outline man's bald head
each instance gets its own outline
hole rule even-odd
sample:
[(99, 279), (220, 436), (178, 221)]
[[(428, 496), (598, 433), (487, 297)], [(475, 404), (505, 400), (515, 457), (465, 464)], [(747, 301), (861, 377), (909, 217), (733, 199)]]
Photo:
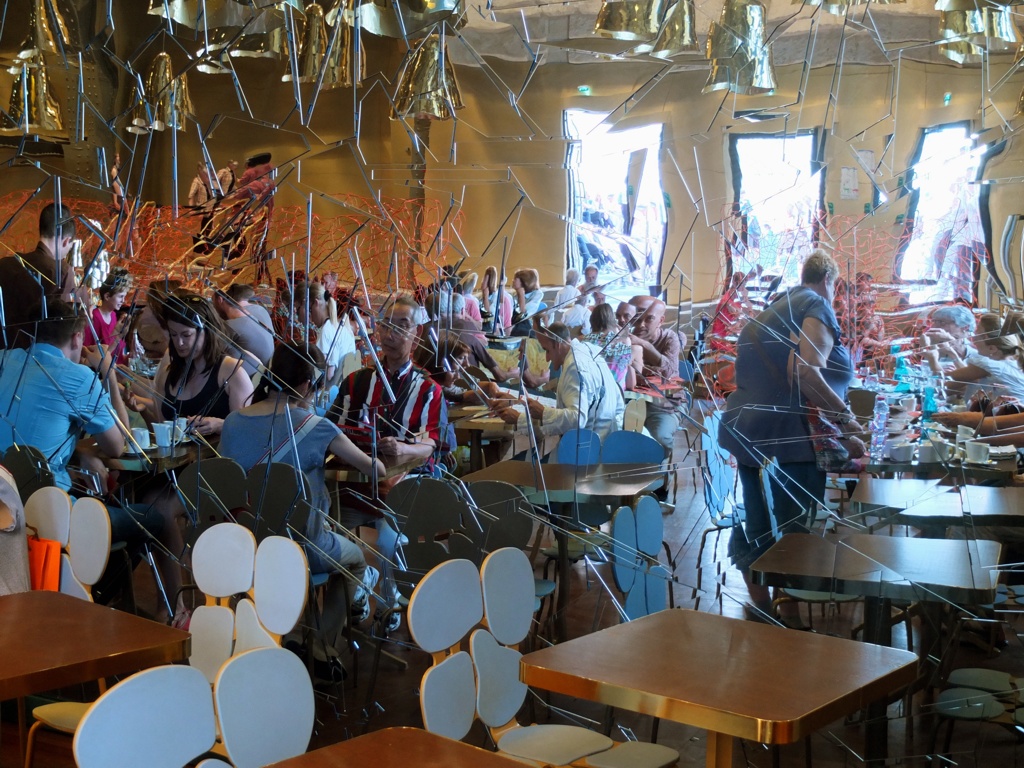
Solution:
[(635, 334), (644, 340), (653, 342), (658, 337), (665, 314), (666, 308), (665, 302), (655, 297), (639, 295), (632, 298), (629, 303), (637, 309), (637, 315), (634, 325)]

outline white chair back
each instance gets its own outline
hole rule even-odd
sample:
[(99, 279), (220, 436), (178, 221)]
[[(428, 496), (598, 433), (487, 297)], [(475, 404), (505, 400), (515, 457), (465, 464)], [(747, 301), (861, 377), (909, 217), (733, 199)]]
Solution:
[(490, 728), (497, 728), (506, 725), (514, 718), (522, 705), (527, 693), (527, 686), (519, 680), (519, 664), (521, 655), (518, 651), (499, 644), (489, 631), (478, 629), (471, 634), (470, 647), (477, 678), (477, 712), (481, 720)]
[(93, 601), (90, 588), (77, 579), (75, 575), (70, 556), (65, 553), (61, 553), (60, 562), (59, 591), (64, 594), (88, 601)]
[(35, 491), (24, 505), (26, 525), (36, 529), (40, 538), (57, 541), (62, 549), (67, 549), (70, 533), (70, 520), (72, 504), (70, 496), (58, 487), (47, 487)]
[(90, 587), (98, 582), (106, 568), (109, 559), (111, 543), (111, 524), (106, 506), (100, 500), (90, 497), (81, 497), (74, 502), (70, 515), (69, 555), (76, 580)]
[(629, 401), (625, 406), (623, 420), (623, 430), (634, 433), (638, 433), (642, 432), (646, 420), (647, 410), (647, 405), (644, 400), (639, 398)]
[(627, 506), (622, 506), (614, 514), (612, 520), (612, 575), (618, 589), (627, 595), (633, 587), (637, 576), (637, 533), (635, 516), (632, 509)]
[(534, 573), (528, 557), (522, 550), (515, 548), (503, 548), (489, 554), (483, 561), (480, 571), (481, 586), (487, 626), (497, 641), (506, 645), (517, 645), (528, 635), (532, 623), (536, 599)]
[(458, 741), (467, 735), (474, 721), (476, 712), (476, 690), (472, 659), (468, 653), (460, 651), (429, 668), (421, 679), (420, 688), (420, 707), (425, 730)]
[(208, 528), (197, 540), (192, 553), (193, 574), (197, 585), (207, 597), (224, 598), (247, 592), (252, 588), (256, 548), (256, 538), (249, 529), (234, 523), (221, 523)]
[(235, 607), (235, 641), (233, 653), (237, 654), (258, 648), (274, 647), (279, 645), (278, 639), (267, 630), (260, 621), (255, 604), (247, 598), (242, 598)]
[(307, 560), (301, 546), (286, 537), (270, 536), (263, 540), (256, 551), (254, 575), (254, 595), (255, 607), (260, 622), (269, 632), (281, 636), (291, 631), (298, 623), (303, 613), (308, 592), (309, 576)]
[(99, 698), (87, 712), (75, 733), (73, 747), (76, 764), (80, 768), (136, 768), (144, 764), (148, 768), (180, 768), (210, 749), (216, 740), (215, 719), (209, 685), (202, 673), (188, 666), (172, 665), (142, 671), (113, 686)]
[(411, 597), (407, 613), (410, 632), (417, 645), (425, 651), (432, 654), (449, 648), (458, 643), (482, 619), (483, 611), (479, 571), (470, 560), (456, 559), (444, 562), (431, 569), (417, 585)]
[(230, 607), (204, 605), (196, 608), (192, 615), (189, 626), (191, 637), (191, 651), (188, 664), (202, 672), (209, 684), (212, 684), (220, 668), (231, 656), (233, 651), (235, 619), (234, 613)]
[(277, 647), (258, 649), (234, 656), (220, 670), (214, 685), (214, 696), (222, 740), (231, 763), (237, 768), (257, 768), (304, 753), (308, 746), (314, 722), (314, 692), (308, 671), (298, 657), (290, 651)]

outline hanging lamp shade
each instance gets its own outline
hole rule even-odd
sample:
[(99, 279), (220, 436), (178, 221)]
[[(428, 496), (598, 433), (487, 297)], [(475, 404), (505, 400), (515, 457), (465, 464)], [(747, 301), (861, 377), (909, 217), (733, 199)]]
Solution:
[[(869, 0), (792, 0), (792, 5), (805, 5), (815, 7), (820, 7), (828, 13), (840, 16), (844, 15), (849, 8), (857, 6), (866, 5)], [(872, 0), (873, 5), (905, 4), (907, 0)]]
[[(244, 0), (151, 0), (148, 14), (166, 18), (191, 29), (211, 29), (234, 26), (242, 26), (253, 11), (253, 4)], [(274, 6), (293, 5), (301, 12), (302, 0), (282, 0)], [(258, 4), (262, 6), (268, 4), (261, 0)]]
[[(298, 82), (315, 82), (325, 57), (329, 40), (322, 7), (316, 3), (311, 3), (305, 10), (304, 32), (300, 36), (298, 28), (294, 31), (297, 44), (297, 49), (294, 53), (297, 57)], [(293, 79), (290, 60), (281, 81), (289, 82)]]
[(59, 54), (71, 47), (71, 40), (65, 20), (56, 3), (45, 0), (32, 0), (29, 31), (19, 49), (18, 58), (31, 59), (42, 53)]
[(348, 25), (358, 27), (373, 34), (390, 38), (409, 39), (417, 36), (442, 21), (455, 22), (452, 16), (461, 11), (461, 0), (369, 0), (363, 2), (348, 2), (341, 0), (327, 14), (327, 24), (334, 24), (336, 17), (341, 16)]
[[(366, 61), (365, 50), (359, 39), (360, 29), (345, 23), (343, 14), (334, 14), (328, 32), (332, 35), (336, 33), (338, 37), (328, 59), (322, 87), (326, 89), (349, 87), (359, 84), (366, 69)], [(341, 5), (350, 10), (354, 5), (355, 0), (342, 0)]]
[(38, 52), (35, 57), (26, 60), (12, 68), (18, 75), (13, 84), (8, 110), (0, 123), (0, 133), (8, 135), (16, 134), (42, 136), (49, 138), (67, 138), (60, 105), (52, 94), (42, 54)]
[(712, 22), (707, 41), (707, 55), (711, 65), (711, 73), (701, 93), (727, 89), (736, 94), (756, 95), (769, 93), (777, 87), (771, 50), (766, 41), (765, 27), (766, 15), (764, 6), (755, 0), (726, 0), (718, 23)]
[(604, 0), (599, 10), (595, 24), (595, 34), (601, 37), (626, 41), (650, 41), (658, 35), (665, 17), (666, 0)]
[(441, 34), (433, 33), (422, 41), (419, 46), (407, 61), (400, 78), (392, 107), (391, 118), (397, 120), (412, 117), (446, 120), (452, 117), (454, 111), (464, 106), (458, 84)]
[(939, 47), (941, 53), (957, 63), (979, 63), (986, 53), (1003, 53), (1015, 50), (1021, 41), (1013, 20), (1013, 14), (1009, 6), (986, 6), (980, 10), (970, 11), (946, 11), (940, 13), (940, 34), (943, 41)]
[(693, 0), (678, 0), (668, 10), (663, 24), (656, 40), (653, 44), (649, 55), (660, 58), (671, 58), (684, 52), (698, 50), (695, 26), (695, 12)]
[(994, 9), (1000, 9), (1008, 6), (1024, 4), (1021, 0), (1006, 0), (1006, 2), (995, 2), (992, 0), (936, 0), (935, 5), (935, 10), (942, 11), (982, 11), (987, 8)]
[(165, 52), (160, 52), (153, 61), (147, 78), (145, 99), (140, 98), (131, 124), (128, 129), (131, 133), (145, 133), (153, 130), (161, 131), (168, 127), (185, 130), (188, 117), (192, 116), (194, 112), (188, 89), (187, 77), (184, 73), (176, 78), (173, 75), (171, 56)]

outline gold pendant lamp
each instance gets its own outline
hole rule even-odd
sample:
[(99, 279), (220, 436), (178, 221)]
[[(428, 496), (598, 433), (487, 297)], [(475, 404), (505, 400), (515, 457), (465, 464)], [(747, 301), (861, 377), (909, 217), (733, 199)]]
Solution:
[(595, 24), (595, 34), (601, 37), (618, 40), (639, 42), (650, 41), (658, 35), (665, 17), (666, 0), (603, 0)]
[(707, 55), (711, 65), (711, 72), (702, 93), (708, 93), (719, 90), (728, 90), (736, 94), (757, 95), (771, 93), (777, 86), (770, 46), (766, 42), (765, 22), (766, 18), (765, 6), (755, 0), (726, 0), (718, 23), (712, 22), (707, 41)]
[(940, 34), (943, 41), (939, 47), (941, 53), (955, 62), (964, 64), (981, 62), (985, 53), (1005, 53), (1016, 49), (1021, 41), (1013, 20), (1013, 12), (1009, 6), (986, 5), (978, 10), (960, 10), (944, 11), (940, 13)]
[(699, 50), (695, 27), (695, 12), (693, 0), (678, 0), (668, 10), (664, 22), (656, 40), (653, 44), (650, 52), (651, 56), (661, 58), (671, 58), (684, 52)]
[(187, 118), (193, 115), (194, 111), (188, 89), (187, 76), (183, 74), (175, 78), (173, 74), (171, 56), (165, 52), (160, 52), (154, 59), (147, 78), (145, 99), (141, 98), (136, 107), (134, 119), (128, 129), (130, 132), (139, 134), (151, 131), (163, 131), (167, 126), (182, 131), (186, 130)]
[(49, 138), (67, 138), (60, 105), (51, 92), (42, 53), (38, 53), (33, 57), (10, 69), (18, 74), (13, 85), (7, 115), (3, 116), (0, 132), (8, 135), (17, 134), (43, 136)]
[(412, 117), (445, 120), (452, 118), (454, 111), (464, 106), (454, 70), (448, 57), (445, 42), (440, 33), (432, 33), (420, 43), (414, 53), (408, 58), (400, 78), (390, 117), (396, 120)]

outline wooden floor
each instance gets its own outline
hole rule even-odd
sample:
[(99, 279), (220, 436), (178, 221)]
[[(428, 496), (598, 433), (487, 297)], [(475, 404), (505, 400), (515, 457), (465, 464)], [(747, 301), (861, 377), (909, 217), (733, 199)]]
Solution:
[[(421, 726), (417, 695), (419, 679), (428, 662), (427, 655), (407, 645), (409, 635), (403, 626), (385, 647), (409, 666), (403, 671), (392, 661), (383, 662), (371, 704), (366, 703), (373, 640), (363, 640), (358, 667), (338, 690), (319, 688), (317, 724), (310, 748), (326, 745), (370, 730), (391, 726)], [(696, 487), (689, 467), (680, 469), (676, 512), (665, 517), (666, 539), (677, 554), (675, 601), (678, 607), (717, 611), (740, 618), (746, 594), (741, 577), (727, 568), (726, 549), (728, 533), (717, 541), (712, 537), (704, 559), (706, 592), (695, 601), (691, 595), (696, 573), (697, 546), (708, 519), (698, 479)], [(569, 617), (570, 635), (575, 636), (619, 622), (608, 566), (589, 567), (581, 562), (573, 570), (573, 599)], [(959, 723), (953, 735), (954, 765), (995, 766), (1015, 765), (1019, 758), (1018, 740), (1010, 729), (990, 724)], [(890, 754), (905, 766), (924, 766), (934, 718), (919, 715), (920, 695), (915, 703), (913, 738), (908, 740), (907, 717), (899, 702), (890, 706)], [(861, 763), (862, 728), (855, 722), (838, 722), (810, 739), (814, 766), (854, 766)], [(541, 721), (593, 724), (599, 728), (606, 714), (603, 708), (584, 702), (535, 696), (521, 714), (521, 720), (531, 716)], [(965, 643), (956, 658), (957, 666), (986, 666), (1024, 675), (1024, 647), (1012, 624), (1005, 629), (1008, 643), (1001, 651), (987, 653)], [(703, 765), (706, 737), (702, 731), (668, 722), (661, 722), (658, 742), (677, 748), (683, 756), (680, 765)], [(41, 736), (35, 764), (38, 768), (62, 768), (73, 765), (69, 737), (48, 733)], [(628, 712), (614, 711), (612, 737), (650, 739), (652, 721)], [(849, 637), (851, 627), (860, 620), (857, 605), (844, 605), (840, 614), (824, 618), (815, 613), (814, 630)], [(734, 766), (772, 766), (772, 752), (759, 745), (740, 741), (735, 748)], [(17, 728), (5, 721), (0, 738), (0, 766), (18, 765)], [(781, 749), (781, 766), (800, 766), (806, 763), (803, 743)], [(724, 588), (720, 605), (714, 598), (716, 564), (723, 567)], [(485, 733), (477, 726), (467, 740), (477, 745), (489, 746)], [(146, 577), (141, 568), (136, 581), (143, 582)], [(897, 634), (896, 644), (906, 641)]]

